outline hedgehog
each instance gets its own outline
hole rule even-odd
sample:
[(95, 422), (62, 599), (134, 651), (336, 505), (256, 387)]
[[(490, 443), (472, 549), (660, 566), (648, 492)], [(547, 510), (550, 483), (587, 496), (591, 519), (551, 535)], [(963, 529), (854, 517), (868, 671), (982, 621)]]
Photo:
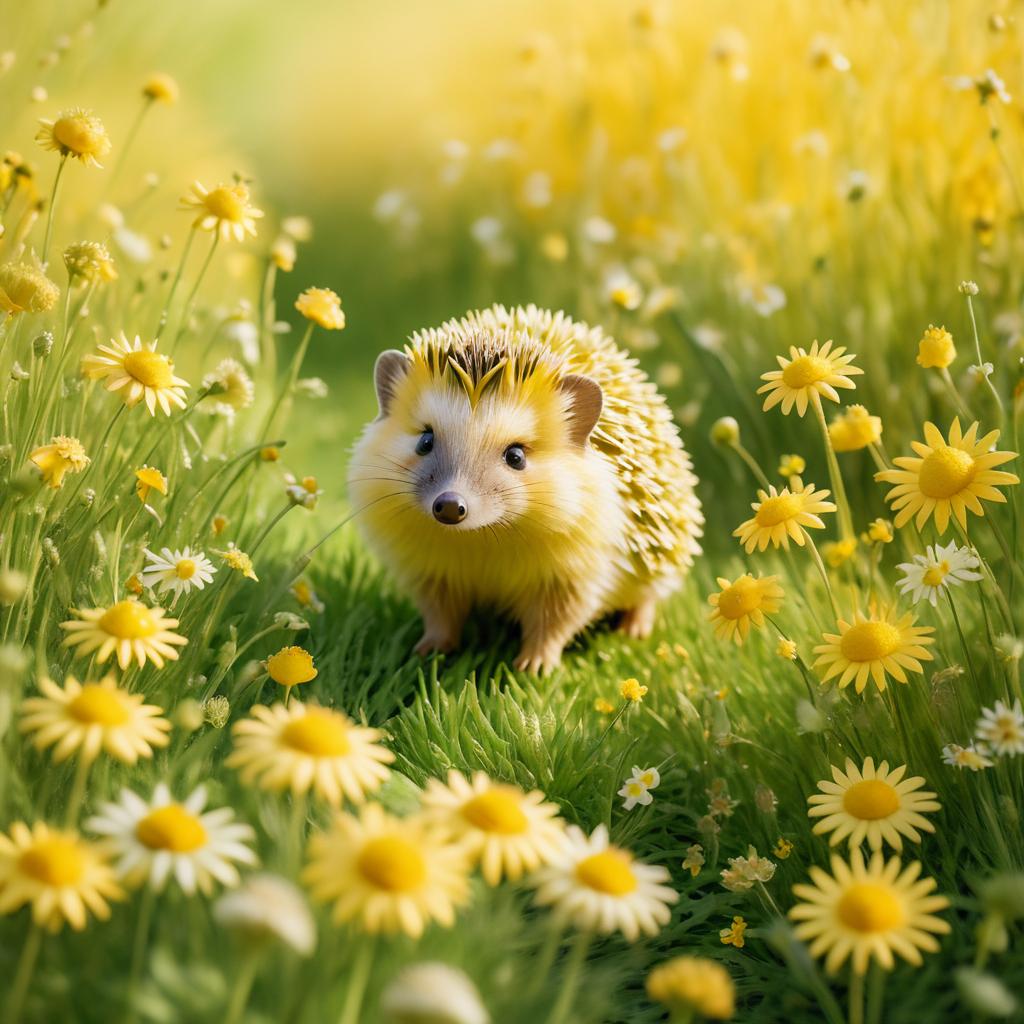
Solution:
[(374, 375), (379, 412), (354, 446), (349, 471), (350, 496), (366, 541), (412, 597), (423, 619), (423, 634), (415, 649), (419, 655), (458, 648), (466, 615), (479, 605), (517, 621), (522, 631), (516, 669), (543, 674), (559, 666), (564, 648), (589, 624), (616, 613), (621, 631), (634, 638), (651, 635), (658, 602), (675, 590), (700, 551), (702, 516), (693, 469), (665, 400), (634, 359), (599, 328), (532, 306), (509, 309), (498, 305), (413, 334), (403, 351), (389, 349), (377, 358)]

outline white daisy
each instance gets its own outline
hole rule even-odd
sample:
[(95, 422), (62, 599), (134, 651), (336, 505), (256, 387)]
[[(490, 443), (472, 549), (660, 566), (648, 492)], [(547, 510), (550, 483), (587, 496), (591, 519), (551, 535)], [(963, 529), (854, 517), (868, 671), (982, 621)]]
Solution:
[(660, 775), (657, 768), (642, 769), (633, 765), (632, 774), (623, 784), (617, 795), (624, 797), (623, 807), (627, 812), (637, 805), (646, 806), (653, 802), (653, 797), (650, 791), (656, 788), (660, 783)]
[(987, 752), (983, 745), (970, 744), (965, 747), (958, 744), (948, 744), (942, 748), (942, 755), (944, 763), (950, 766), (962, 769), (969, 768), (974, 771), (993, 766), (993, 761), (987, 756)]
[(108, 839), (117, 859), (117, 873), (129, 886), (148, 882), (154, 890), (161, 891), (172, 874), (185, 894), (192, 895), (197, 889), (208, 895), (217, 881), (228, 887), (237, 885), (240, 879), (235, 863), (256, 864), (256, 855), (246, 843), (256, 838), (253, 829), (246, 824), (234, 821), (234, 811), (227, 807), (202, 812), (206, 802), (206, 787), (200, 786), (182, 802), (174, 801), (166, 784), (160, 783), (148, 803), (132, 790), (123, 789), (118, 801), (103, 803), (99, 813), (88, 820), (85, 827)]
[(165, 547), (157, 554), (148, 549), (144, 549), (147, 562), (140, 575), (143, 585), (153, 587), (162, 593), (173, 592), (175, 599), (193, 589), (203, 590), (206, 584), (211, 583), (216, 570), (215, 566), (208, 560), (203, 552), (194, 552), (187, 546), (183, 549), (172, 549)]
[(975, 734), (977, 739), (985, 743), (990, 752), (1000, 756), (1008, 756), (1024, 754), (1024, 716), (1021, 709), (1021, 703), (1018, 698), (1011, 707), (1000, 700), (995, 703), (994, 708), (982, 708), (982, 717), (978, 719)]
[(577, 826), (570, 826), (566, 832), (567, 841), (558, 860), (537, 872), (534, 877), (535, 901), (540, 906), (552, 906), (558, 920), (572, 923), (578, 929), (608, 934), (618, 930), (631, 942), (641, 934), (654, 935), (671, 920), (669, 906), (678, 900), (678, 893), (664, 884), (670, 878), (667, 868), (637, 862), (629, 852), (610, 843), (607, 827), (600, 824), (588, 838)]
[(929, 545), (924, 555), (915, 555), (913, 562), (899, 564), (897, 568), (903, 571), (904, 577), (897, 582), (901, 594), (911, 593), (911, 598), (916, 603), (926, 598), (934, 608), (937, 602), (939, 594), (943, 589), (982, 579), (982, 574), (972, 571), (981, 564), (978, 558), (968, 547), (959, 548), (954, 541), (947, 545)]

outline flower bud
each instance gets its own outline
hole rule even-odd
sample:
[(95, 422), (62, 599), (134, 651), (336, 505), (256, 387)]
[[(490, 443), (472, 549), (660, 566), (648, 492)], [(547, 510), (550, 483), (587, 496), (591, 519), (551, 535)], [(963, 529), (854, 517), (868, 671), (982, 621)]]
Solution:
[(717, 444), (728, 446), (734, 446), (740, 442), (740, 430), (738, 422), (734, 417), (726, 416), (715, 421), (711, 428), (710, 435), (712, 441)]
[(33, 354), (37, 358), (46, 358), (51, 353), (54, 342), (54, 337), (51, 331), (43, 331), (33, 340), (32, 345)]
[(976, 1014), (987, 1017), (1009, 1017), (1015, 1013), (1018, 1005), (1016, 998), (999, 979), (992, 975), (971, 967), (960, 967), (954, 973), (956, 983), (961, 997), (966, 1005)]

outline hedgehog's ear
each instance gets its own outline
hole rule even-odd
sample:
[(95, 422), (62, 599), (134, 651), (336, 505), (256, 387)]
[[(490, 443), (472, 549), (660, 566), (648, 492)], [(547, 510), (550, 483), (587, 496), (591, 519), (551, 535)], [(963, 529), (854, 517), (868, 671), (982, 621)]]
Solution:
[(568, 397), (567, 421), (570, 440), (581, 448), (585, 445), (601, 414), (603, 403), (602, 389), (593, 379), (580, 375), (568, 375), (561, 380), (559, 388)]
[(374, 369), (374, 380), (381, 418), (388, 415), (398, 385), (408, 371), (410, 362), (407, 356), (399, 350), (386, 350), (379, 355), (376, 361)]

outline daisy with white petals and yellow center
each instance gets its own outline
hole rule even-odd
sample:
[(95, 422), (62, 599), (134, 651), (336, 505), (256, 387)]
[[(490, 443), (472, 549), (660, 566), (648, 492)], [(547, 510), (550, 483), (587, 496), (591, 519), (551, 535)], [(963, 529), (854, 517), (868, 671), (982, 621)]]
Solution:
[(179, 624), (177, 619), (164, 618), (160, 607), (148, 607), (133, 598), (128, 598), (106, 608), (70, 610), (78, 617), (59, 624), (69, 634), (64, 641), (64, 646), (77, 647), (77, 653), (81, 656), (97, 652), (97, 660), (102, 663), (116, 652), (119, 666), (125, 670), (134, 659), (140, 669), (150, 660), (157, 668), (162, 668), (167, 660), (175, 660), (179, 657), (175, 647), (185, 645), (188, 639), (170, 631)]
[(1011, 756), (1024, 754), (1024, 714), (1021, 707), (1021, 702), (1018, 698), (1012, 706), (998, 699), (993, 708), (982, 708), (982, 713), (976, 724), (976, 737), (985, 743), (988, 750), (999, 756)]
[(954, 541), (947, 546), (929, 544), (925, 554), (914, 555), (912, 562), (896, 565), (905, 575), (897, 582), (901, 594), (910, 594), (913, 601), (918, 602), (925, 598), (935, 608), (940, 593), (965, 582), (974, 582), (983, 579), (982, 574), (972, 571), (980, 565), (980, 560), (969, 547), (959, 548)]
[(186, 406), (185, 391), (189, 383), (175, 375), (173, 361), (167, 356), (156, 351), (157, 342), (143, 343), (138, 334), (130, 341), (123, 332), (108, 345), (99, 345), (97, 352), (84, 356), (81, 363), (81, 373), (89, 380), (105, 379), (105, 388), (111, 392), (120, 392), (125, 405), (130, 408), (143, 401), (151, 415), (156, 415), (157, 406), (169, 417), (173, 405), (183, 410)]
[(866, 866), (859, 850), (854, 850), (849, 865), (837, 856), (831, 857), (832, 876), (817, 866), (810, 869), (812, 884), (799, 884), (793, 887), (794, 894), (803, 901), (792, 908), (788, 915), (797, 923), (794, 930), (799, 939), (809, 941), (811, 956), (826, 956), (825, 967), (832, 974), (851, 958), (854, 973), (864, 975), (873, 957), (885, 971), (895, 967), (895, 954), (917, 966), (923, 961), (919, 951), (936, 952), (939, 947), (934, 935), (948, 933), (951, 927), (934, 913), (949, 907), (948, 898), (933, 894), (936, 884), (933, 879), (920, 879), (921, 864), (914, 862), (901, 871), (900, 860), (895, 857), (886, 862), (879, 851)]
[(744, 573), (732, 582), (722, 577), (716, 578), (721, 592), (709, 595), (708, 602), (713, 609), (709, 616), (716, 635), (725, 640), (733, 640), (738, 646), (746, 639), (752, 625), (756, 628), (763, 628), (766, 614), (771, 615), (780, 609), (784, 593), (776, 576), (760, 577), (756, 578), (749, 573)]
[(845, 772), (832, 765), (832, 781), (819, 781), (818, 788), (821, 792), (808, 797), (809, 817), (823, 819), (814, 826), (814, 834), (831, 834), (829, 842), (833, 846), (848, 838), (851, 847), (857, 847), (865, 840), (873, 851), (881, 849), (884, 841), (899, 852), (903, 848), (902, 836), (920, 843), (920, 830), (934, 833), (934, 826), (921, 815), (941, 809), (935, 793), (922, 790), (926, 780), (921, 777), (902, 778), (907, 770), (905, 765), (890, 771), (887, 761), (882, 761), (877, 767), (869, 756), (860, 769), (848, 758), (845, 764)]
[(417, 939), (432, 920), (448, 928), (454, 923), (456, 907), (466, 902), (469, 893), (467, 852), (462, 845), (451, 843), (442, 829), (422, 816), (400, 819), (388, 815), (378, 804), (367, 804), (358, 816), (338, 813), (328, 831), (313, 836), (309, 844), (309, 862), (302, 875), (315, 900), (333, 904), (332, 918), (337, 925), (354, 920), (366, 933), (403, 933)]
[(203, 552), (193, 552), (190, 547), (175, 550), (165, 547), (157, 554), (148, 549), (144, 549), (146, 564), (140, 574), (144, 586), (155, 587), (159, 593), (172, 592), (175, 599), (193, 589), (202, 590), (212, 580), (217, 568), (206, 557)]
[(865, 371), (851, 364), (855, 356), (847, 353), (845, 347), (832, 348), (832, 340), (820, 346), (816, 340), (809, 351), (801, 347), (790, 346), (790, 359), (777, 355), (780, 369), (761, 374), (761, 379), (767, 382), (758, 389), (758, 394), (767, 394), (763, 407), (765, 412), (781, 402), (782, 413), (789, 415), (795, 404), (799, 417), (804, 415), (810, 402), (820, 402), (822, 396), (838, 403), (840, 399), (836, 389), (855, 389), (855, 384), (850, 378)]
[(135, 764), (139, 757), (150, 758), (154, 747), (166, 747), (171, 726), (160, 707), (143, 703), (144, 697), (119, 688), (111, 675), (96, 683), (81, 684), (74, 676), (68, 676), (63, 689), (48, 678), (41, 679), (38, 687), (44, 696), (27, 698), (22, 704), (20, 731), (30, 735), (38, 750), (54, 747), (53, 758), (58, 764), (75, 753), (86, 762), (92, 762), (102, 751), (127, 764)]
[(751, 505), (755, 516), (743, 522), (732, 534), (738, 538), (748, 554), (757, 549), (762, 552), (770, 545), (788, 549), (791, 538), (799, 547), (805, 545), (807, 528), (824, 529), (825, 525), (818, 514), (836, 512), (836, 505), (826, 500), (831, 492), (827, 490), (815, 490), (813, 483), (802, 487), (796, 483), (792, 491), (788, 486), (779, 491), (772, 485), (768, 492), (758, 490), (759, 501)]
[(450, 770), (446, 784), (434, 778), (428, 782), (423, 798), (425, 815), (447, 828), (454, 840), (462, 844), (475, 862), (479, 863), (484, 879), (489, 885), (497, 886), (504, 877), (516, 881), (524, 874), (552, 861), (558, 854), (564, 840), (564, 827), (557, 805), (545, 801), (544, 794), (537, 790), (526, 792), (516, 786), (493, 781), (483, 772), (476, 772), (470, 781), (458, 770)]
[(385, 735), (378, 730), (357, 725), (339, 711), (293, 701), (289, 706), (279, 702), (271, 707), (256, 705), (249, 717), (237, 722), (233, 728), (234, 748), (225, 764), (239, 770), (243, 781), (271, 791), (291, 790), (295, 795), (312, 790), (329, 803), (338, 807), (344, 799), (360, 804), (387, 779), (394, 754), (377, 742)]
[(607, 934), (618, 930), (630, 941), (635, 941), (641, 934), (654, 935), (667, 924), (671, 916), (669, 907), (679, 899), (678, 894), (665, 884), (669, 879), (669, 872), (664, 867), (644, 864), (635, 860), (630, 852), (610, 843), (607, 827), (600, 824), (588, 838), (577, 826), (569, 826), (566, 832), (567, 841), (558, 860), (537, 872), (533, 882), (536, 888), (535, 901), (540, 906), (552, 906), (556, 917), (575, 926), (579, 930)]
[(103, 803), (99, 812), (85, 823), (89, 830), (107, 838), (117, 857), (117, 875), (131, 886), (147, 883), (156, 891), (161, 891), (172, 875), (184, 893), (192, 895), (197, 889), (208, 896), (217, 882), (230, 887), (238, 884), (240, 877), (235, 864), (254, 865), (258, 859), (248, 844), (256, 837), (252, 827), (234, 820), (234, 811), (227, 807), (204, 811), (206, 790), (201, 785), (184, 801), (174, 801), (167, 786), (161, 783), (156, 788), (149, 803), (131, 790), (123, 789), (118, 801)]

